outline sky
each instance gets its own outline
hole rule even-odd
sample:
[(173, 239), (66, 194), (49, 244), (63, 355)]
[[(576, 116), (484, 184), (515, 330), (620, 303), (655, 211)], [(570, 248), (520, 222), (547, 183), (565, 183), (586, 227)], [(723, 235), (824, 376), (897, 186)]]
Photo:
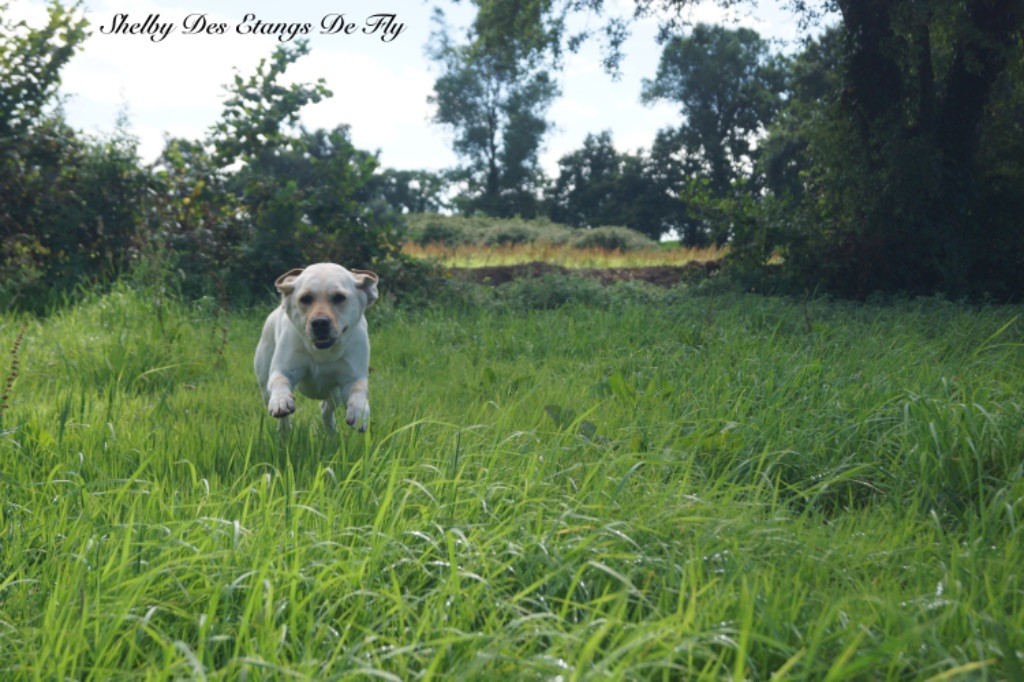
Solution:
[[(61, 74), (65, 114), (71, 126), (90, 134), (109, 135), (121, 114), (127, 114), (129, 132), (138, 138), (140, 155), (145, 163), (157, 159), (167, 137), (202, 139), (221, 114), (227, 84), (238, 74), (247, 78), (280, 43), (278, 33), (260, 35), (257, 24), (311, 24), (309, 53), (289, 68), (289, 77), (302, 83), (324, 78), (334, 97), (304, 108), (300, 122), (308, 128), (329, 128), (348, 123), (355, 146), (379, 153), (382, 165), (393, 168), (441, 170), (459, 163), (451, 148), (451, 132), (431, 122), (432, 108), (427, 99), (440, 70), (425, 54), (433, 27), (432, 8), (440, 6), (451, 26), (465, 25), (473, 18), (469, 3), (444, 0), (341, 0), (286, 3), (266, 0), (222, 0), (190, 3), (182, 0), (86, 0), (83, 7), (91, 35)], [(619, 79), (613, 79), (601, 68), (598, 44), (587, 44), (581, 52), (568, 56), (559, 78), (562, 94), (551, 106), (548, 117), (554, 126), (540, 153), (541, 165), (549, 175), (556, 175), (558, 158), (580, 147), (587, 134), (610, 130), (617, 150), (630, 151), (649, 147), (659, 129), (679, 123), (678, 108), (665, 102), (649, 106), (640, 103), (641, 80), (655, 76), (661, 49), (655, 40), (657, 22), (652, 18), (633, 25)], [(708, 1), (692, 8), (689, 20), (747, 26), (792, 48), (800, 34), (797, 17), (775, 0), (760, 0), (760, 4), (729, 12)], [(8, 15), (40, 27), (46, 20), (45, 0), (9, 0)], [(321, 22), (342, 21), (355, 25), (351, 33), (320, 34)], [(362, 31), (376, 14), (395, 15), (390, 24), (372, 33)], [(609, 0), (628, 14), (632, 0)], [(135, 35), (119, 29), (141, 24)], [(578, 16), (576, 29), (585, 25), (586, 18)], [(166, 35), (153, 29), (166, 24)]]

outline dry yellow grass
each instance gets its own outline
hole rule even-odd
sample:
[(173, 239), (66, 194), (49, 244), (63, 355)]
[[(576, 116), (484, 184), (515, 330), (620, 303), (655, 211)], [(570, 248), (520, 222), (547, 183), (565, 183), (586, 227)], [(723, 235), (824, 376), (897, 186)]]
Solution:
[(464, 245), (453, 247), (438, 245), (422, 246), (409, 241), (403, 248), (404, 253), (415, 258), (432, 260), (446, 267), (477, 267), (511, 265), (540, 261), (572, 268), (618, 268), (664, 266), (680, 266), (692, 262), (705, 262), (722, 258), (727, 250), (714, 247), (700, 248), (669, 246), (623, 252), (594, 248), (584, 249), (542, 242), (494, 247), (475, 245)]

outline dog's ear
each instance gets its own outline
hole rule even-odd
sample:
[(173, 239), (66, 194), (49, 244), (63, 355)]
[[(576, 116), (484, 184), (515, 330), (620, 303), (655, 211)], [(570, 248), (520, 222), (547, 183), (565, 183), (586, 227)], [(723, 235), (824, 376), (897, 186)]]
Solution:
[(357, 288), (365, 294), (367, 300), (366, 304), (368, 308), (378, 297), (378, 293), (377, 284), (379, 280), (378, 276), (374, 273), (370, 271), (360, 270), (352, 270), (355, 280)]
[(287, 296), (291, 294), (294, 290), (294, 283), (296, 278), (303, 272), (304, 268), (295, 268), (280, 276), (275, 282), (275, 287), (282, 295)]

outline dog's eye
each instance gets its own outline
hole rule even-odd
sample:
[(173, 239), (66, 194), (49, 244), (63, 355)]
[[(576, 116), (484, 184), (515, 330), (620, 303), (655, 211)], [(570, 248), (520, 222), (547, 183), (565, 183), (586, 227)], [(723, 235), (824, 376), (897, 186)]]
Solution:
[(333, 294), (332, 301), (334, 304), (339, 305), (343, 303), (346, 299), (345, 295), (341, 293)]
[(313, 301), (313, 296), (309, 294), (305, 294), (299, 298), (299, 302), (303, 305), (310, 305)]

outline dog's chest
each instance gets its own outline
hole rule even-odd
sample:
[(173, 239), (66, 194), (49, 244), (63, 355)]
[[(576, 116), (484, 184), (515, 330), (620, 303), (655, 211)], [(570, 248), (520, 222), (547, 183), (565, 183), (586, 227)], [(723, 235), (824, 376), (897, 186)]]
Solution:
[(314, 363), (308, 368), (306, 375), (298, 384), (299, 391), (308, 397), (322, 400), (328, 398), (335, 390), (343, 387), (351, 378), (348, 364), (343, 362), (336, 362), (325, 365)]

